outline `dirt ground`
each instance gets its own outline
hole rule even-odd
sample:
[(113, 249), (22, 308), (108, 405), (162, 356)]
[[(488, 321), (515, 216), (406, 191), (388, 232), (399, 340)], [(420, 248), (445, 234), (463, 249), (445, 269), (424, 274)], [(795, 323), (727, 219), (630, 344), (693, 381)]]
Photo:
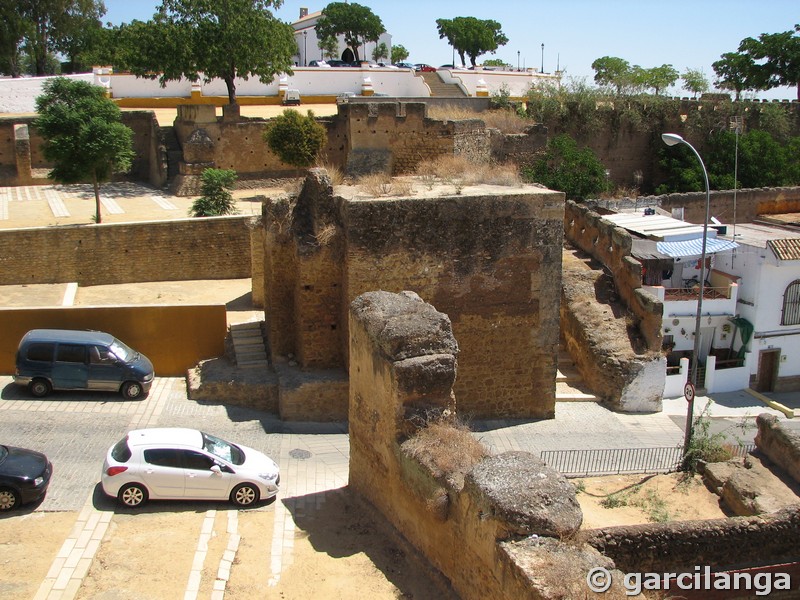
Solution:
[(706, 487), (699, 475), (687, 476), (681, 473), (672, 473), (657, 475), (617, 475), (571, 480), (579, 490), (577, 497), (584, 515), (583, 528), (590, 529), (618, 525), (630, 525), (653, 522), (721, 518), (731, 516), (718, 497)]
[[(79, 600), (102, 598), (119, 600), (180, 598), (185, 592), (207, 510), (215, 511), (211, 536), (204, 559), (198, 597), (210, 597), (224, 553), (233, 534), (241, 537), (224, 593), (227, 599), (264, 598), (299, 600), (314, 597), (353, 600), (372, 598), (456, 599), (441, 577), (433, 572), (417, 552), (373, 511), (343, 488), (329, 493), (314, 508), (299, 512), (288, 498), (286, 505), (298, 526), (289, 561), (285, 556), (278, 579), (272, 575), (271, 552), (275, 514), (274, 503), (255, 510), (237, 510), (224, 503), (152, 503), (138, 511), (116, 510), (77, 596)], [(577, 494), (584, 512), (584, 528), (642, 523), (668, 518), (682, 520), (727, 517), (716, 498), (697, 477), (683, 482), (678, 474), (650, 476), (628, 475), (572, 480), (581, 491)], [(3, 572), (0, 595), (17, 598), (33, 598), (78, 516), (74, 513), (22, 512), (0, 518), (0, 568)], [(231, 516), (237, 521), (231, 533)]]

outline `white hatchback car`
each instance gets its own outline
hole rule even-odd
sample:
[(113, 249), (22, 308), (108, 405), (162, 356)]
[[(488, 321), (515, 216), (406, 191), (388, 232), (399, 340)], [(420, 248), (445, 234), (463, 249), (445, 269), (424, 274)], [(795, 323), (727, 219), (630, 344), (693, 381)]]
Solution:
[(137, 507), (149, 499), (231, 500), (236, 505), (245, 507), (278, 494), (280, 480), (279, 469), (274, 461), (259, 451), (229, 442), (215, 436), (189, 428), (155, 428), (131, 431), (108, 450), (101, 477), (104, 493), (117, 499), (127, 507)]

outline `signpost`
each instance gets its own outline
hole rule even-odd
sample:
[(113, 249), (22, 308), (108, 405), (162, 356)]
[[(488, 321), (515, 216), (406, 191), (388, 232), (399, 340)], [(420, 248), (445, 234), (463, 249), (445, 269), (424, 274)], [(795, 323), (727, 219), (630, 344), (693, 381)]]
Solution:
[(684, 387), (684, 396), (686, 400), (690, 403), (694, 400), (695, 396), (695, 387), (691, 382), (687, 382)]

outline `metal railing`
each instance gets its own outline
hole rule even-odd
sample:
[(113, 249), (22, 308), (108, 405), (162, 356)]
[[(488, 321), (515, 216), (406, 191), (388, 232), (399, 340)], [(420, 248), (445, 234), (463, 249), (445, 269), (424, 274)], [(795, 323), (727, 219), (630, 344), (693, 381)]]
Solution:
[[(664, 473), (677, 471), (683, 462), (683, 450), (681, 446), (671, 447), (631, 448), (617, 449), (550, 450), (541, 452), (540, 457), (546, 464), (568, 477), (579, 477), (628, 473)], [(736, 456), (745, 456), (755, 449), (755, 445), (751, 443), (730, 447), (731, 452)]]
[[(698, 296), (698, 291), (697, 287), (691, 288), (682, 287), (684, 288), (665, 288), (664, 293), (664, 297), (665, 301), (688, 301), (697, 300)], [(730, 299), (730, 286), (726, 287), (705, 287), (703, 291), (703, 300), (724, 299)]]

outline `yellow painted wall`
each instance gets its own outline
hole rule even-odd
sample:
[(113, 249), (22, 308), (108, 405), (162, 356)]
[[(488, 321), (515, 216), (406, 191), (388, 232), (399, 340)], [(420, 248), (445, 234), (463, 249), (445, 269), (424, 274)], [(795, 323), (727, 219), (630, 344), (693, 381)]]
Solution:
[(12, 308), (0, 309), (0, 373), (13, 374), (15, 367), (15, 355), (19, 341), (28, 330), (40, 328), (101, 330), (110, 333), (149, 358), (153, 362), (156, 376), (184, 376), (187, 370), (201, 360), (221, 356), (224, 352), (224, 342), (227, 331), (226, 307), (221, 305), (79, 307), (18, 309)]

